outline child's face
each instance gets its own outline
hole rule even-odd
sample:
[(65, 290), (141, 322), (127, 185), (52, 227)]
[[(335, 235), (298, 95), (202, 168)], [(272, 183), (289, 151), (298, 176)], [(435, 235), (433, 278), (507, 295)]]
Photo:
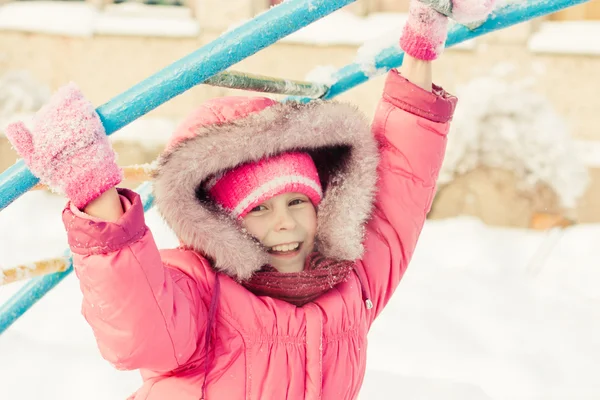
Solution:
[(250, 211), (243, 219), (243, 223), (249, 233), (259, 240), (268, 249), (270, 264), (280, 272), (298, 272), (303, 270), (306, 257), (313, 251), (317, 225), (316, 209), (305, 194), (289, 192), (275, 196)]

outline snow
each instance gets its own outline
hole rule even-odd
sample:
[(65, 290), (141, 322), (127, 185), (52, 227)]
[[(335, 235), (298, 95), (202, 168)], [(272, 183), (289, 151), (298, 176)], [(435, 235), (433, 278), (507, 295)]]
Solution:
[(177, 120), (171, 118), (157, 117), (150, 117), (144, 116), (132, 122), (110, 136), (111, 141), (118, 141), (134, 143), (137, 146), (143, 146), (148, 149), (152, 150), (158, 147), (164, 147), (168, 142), (177, 125)]
[(99, 13), (94, 28), (95, 34), (116, 35), (150, 36), (173, 37), (195, 37), (199, 35), (200, 29), (197, 21), (192, 18), (191, 14), (191, 10), (185, 7), (177, 7), (153, 6), (137, 3), (124, 3), (107, 7), (104, 11)]
[(578, 155), (578, 156), (583, 162), (587, 166), (593, 168), (600, 168), (600, 141), (586, 140), (578, 140), (574, 142)]
[(388, 48), (393, 48), (398, 51), (402, 51), (399, 45), (399, 38), (401, 37), (401, 33), (404, 23), (400, 26), (397, 26), (394, 30), (377, 38), (369, 40), (359, 47), (353, 62), (359, 65), (362, 72), (368, 77), (374, 77), (382, 74), (386, 72), (386, 68), (376, 68), (376, 57), (384, 50)]
[[(491, 228), (472, 218), (456, 218), (442, 221), (428, 221), (411, 264), (398, 290), (370, 333), (367, 372), (361, 396), (362, 400), (387, 398), (479, 400), (487, 399), (591, 399), (600, 397), (600, 384), (597, 379), (600, 355), (600, 271), (597, 267), (600, 225), (577, 225), (562, 231), (538, 232), (526, 230)], [(0, 337), (1, 399), (25, 399), (49, 398), (97, 400), (125, 398), (140, 385), (137, 372), (117, 372), (99, 355), (92, 333), (80, 313), (81, 296), (76, 277), (71, 274)], [(29, 192), (0, 213), (0, 265), (7, 266), (61, 255), (66, 247), (66, 238), (60, 218), (65, 199), (42, 192)], [(154, 210), (148, 214), (148, 223), (160, 247), (175, 246), (177, 241)], [(0, 302), (4, 301), (22, 285), (17, 283), (0, 287)]]
[(528, 43), (528, 47), (532, 52), (541, 53), (567, 54), (590, 55), (600, 55), (600, 21), (549, 21), (542, 23), (537, 32), (532, 35)]
[(74, 36), (91, 36), (93, 33), (93, 27), (97, 14), (96, 10), (91, 4), (80, 2), (37, 1), (33, 2), (10, 2), (0, 7), (0, 30), (11, 30), (52, 34)]
[(110, 5), (101, 11), (90, 4), (83, 2), (41, 1), (11, 2), (0, 6), (0, 30), (9, 30), (40, 33), (71, 36), (89, 37), (96, 34), (113, 35), (126, 35), (172, 37), (197, 37), (199, 33), (199, 26), (197, 21), (191, 17), (190, 10), (184, 7), (152, 6), (141, 4), (126, 4)]
[(29, 120), (32, 114), (44, 105), (50, 99), (50, 90), (47, 86), (39, 84), (27, 71), (20, 70), (16, 71), (9, 71), (0, 77), (0, 136), (7, 125), (18, 120)]
[(306, 81), (324, 84), (328, 86), (332, 85), (337, 81), (336, 74), (338, 72), (338, 68), (332, 65), (318, 65), (307, 73), (305, 77)]
[(507, 78), (513, 68), (512, 64), (500, 64), (489, 75), (475, 78), (457, 90), (459, 101), (451, 128), (446, 155), (440, 175), (440, 183), (448, 183), (457, 176), (481, 166), (506, 169), (514, 172), (520, 180), (523, 190), (533, 189), (537, 183), (546, 184), (556, 192), (564, 207), (574, 207), (578, 199), (585, 191), (589, 182), (588, 171), (566, 123), (558, 114), (547, 99), (533, 89), (534, 78), (514, 81)]

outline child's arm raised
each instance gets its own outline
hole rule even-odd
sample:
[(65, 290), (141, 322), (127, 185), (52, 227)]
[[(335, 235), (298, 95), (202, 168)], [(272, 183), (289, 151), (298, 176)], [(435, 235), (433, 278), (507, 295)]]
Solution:
[(429, 61), (425, 61), (417, 59), (407, 54), (405, 54), (402, 66), (401, 65), (400, 71), (401, 75), (407, 80), (413, 84), (429, 92), (432, 92), (432, 63)]
[(139, 196), (131, 191), (114, 189), (123, 176), (115, 161), (115, 156), (98, 115), (93, 106), (72, 83), (60, 89), (35, 116), (31, 132), (23, 123), (10, 124), (6, 132), (8, 138), (35, 176), (54, 191), (66, 194), (70, 202), (63, 212), (63, 218), (73, 256), (74, 266), (83, 294), (82, 312), (93, 329), (102, 355), (119, 369), (145, 368), (158, 371), (169, 371), (186, 362), (203, 338), (205, 306), (200, 299), (197, 287), (189, 276), (177, 270), (165, 267), (151, 234), (145, 223), (142, 203)]
[(411, 259), (435, 193), (437, 179), (446, 148), (446, 137), (457, 100), (439, 87), (432, 84), (431, 62), (440, 55), (445, 41), (447, 21), (445, 16), (417, 1), (413, 0), (410, 7), (410, 15), (399, 44), (406, 51), (401, 75), (396, 69), (389, 72), (382, 97), (373, 122), (372, 131), (381, 143), (381, 158), (378, 170), (378, 192), (373, 215), (367, 226), (365, 241), (365, 254), (358, 264), (366, 278), (374, 306), (371, 321), (381, 312), (395, 291)]
[[(140, 196), (131, 190), (118, 189), (117, 199), (123, 212), (116, 221), (111, 222), (82, 213), (72, 204), (63, 211), (63, 219), (73, 256), (73, 262), (83, 295), (82, 313), (92, 328), (102, 356), (117, 368), (129, 370), (142, 368), (160, 372), (170, 371), (184, 365), (204, 339), (207, 310), (200, 297), (198, 285), (191, 277), (177, 269), (164, 266), (152, 235), (145, 223), (143, 205)], [(106, 196), (102, 201), (114, 201), (113, 196)]]

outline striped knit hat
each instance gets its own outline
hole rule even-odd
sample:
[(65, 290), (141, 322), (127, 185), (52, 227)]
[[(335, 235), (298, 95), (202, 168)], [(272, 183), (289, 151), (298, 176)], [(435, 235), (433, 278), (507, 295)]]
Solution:
[(257, 162), (241, 165), (213, 178), (206, 183), (206, 190), (215, 202), (227, 210), (236, 218), (242, 218), (251, 210), (265, 201), (280, 194), (288, 192), (298, 192), (306, 195), (316, 207), (320, 203), (322, 196), (322, 189), (316, 167), (309, 154), (301, 152), (290, 152), (279, 155), (262, 159)]

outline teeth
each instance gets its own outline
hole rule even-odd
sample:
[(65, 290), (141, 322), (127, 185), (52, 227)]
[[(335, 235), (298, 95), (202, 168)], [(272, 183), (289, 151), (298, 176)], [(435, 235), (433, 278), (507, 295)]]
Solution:
[(299, 243), (294, 243), (290, 244), (282, 245), (275, 246), (271, 248), (272, 251), (283, 252), (294, 250), (298, 248), (299, 247)]

